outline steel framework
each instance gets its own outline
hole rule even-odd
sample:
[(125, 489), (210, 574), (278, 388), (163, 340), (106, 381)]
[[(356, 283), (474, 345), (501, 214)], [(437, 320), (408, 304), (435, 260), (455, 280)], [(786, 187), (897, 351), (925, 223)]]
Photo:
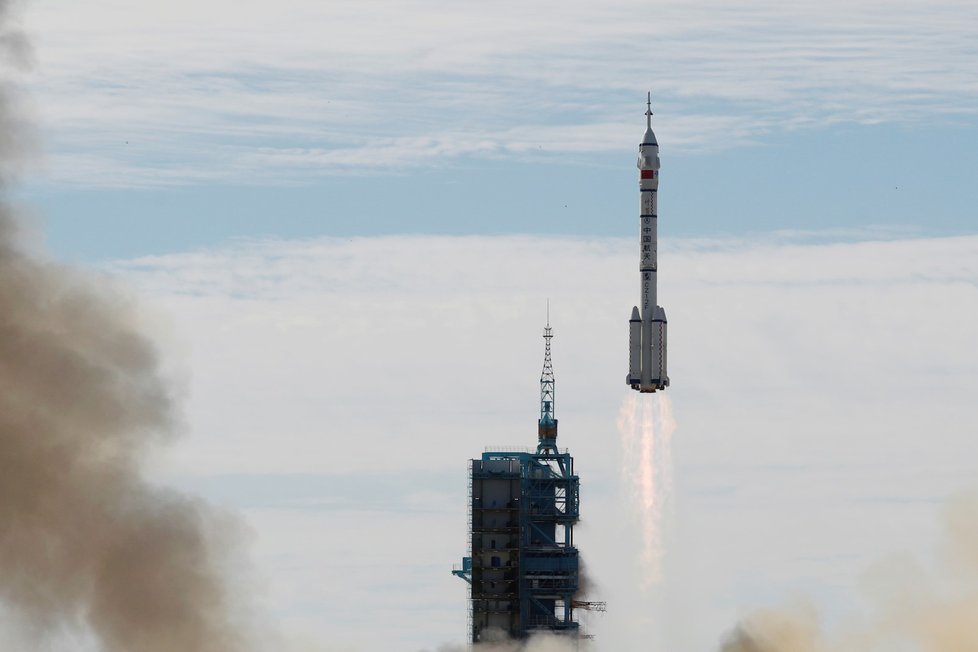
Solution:
[(452, 572), (470, 583), (470, 612), (469, 627), (472, 643), (508, 638), (521, 639), (540, 629), (578, 636), (580, 627), (574, 619), (574, 609), (588, 604), (573, 600), (579, 589), (579, 555), (574, 543), (573, 527), (579, 518), (579, 477), (575, 474), (573, 456), (556, 448), (557, 420), (555, 416), (555, 382), (551, 358), (552, 331), (548, 321), (544, 331), (545, 353), (541, 382), (540, 417), (538, 423), (538, 444), (535, 451), (505, 450), (486, 451), (481, 458), (470, 460), (469, 487), (469, 556)]

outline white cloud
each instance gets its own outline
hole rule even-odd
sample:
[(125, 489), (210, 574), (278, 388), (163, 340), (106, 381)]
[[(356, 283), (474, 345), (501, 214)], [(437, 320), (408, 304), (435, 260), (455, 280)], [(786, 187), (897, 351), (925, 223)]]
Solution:
[[(779, 132), (841, 122), (930, 121), (975, 115), (978, 75), (973, 67), (978, 10), (968, 2), (775, 2), (760, 0), (735, 4), (712, 2), (499, 2), (488, 4), (377, 0), (353, 3), (289, 0), (277, 3), (217, 0), (135, 4), (104, 0), (86, 3), (37, 1), (25, 18), (38, 50), (38, 72), (33, 84), (54, 153), (52, 174), (62, 182), (147, 184), (197, 181), (218, 174), (224, 179), (288, 181), (300, 169), (323, 175), (389, 166), (391, 153), (400, 165), (425, 165), (464, 154), (522, 156), (538, 147), (550, 152), (600, 152), (632, 145), (634, 126), (621, 117), (636, 114), (637, 95), (651, 86), (659, 98), (663, 142), (673, 148), (731, 147)], [(114, 164), (115, 175), (60, 157), (81, 150)], [(396, 151), (377, 151), (377, 140), (397, 145)]]
[[(709, 649), (748, 608), (803, 590), (834, 619), (858, 603), (857, 576), (871, 559), (901, 549), (929, 555), (936, 544), (937, 505), (948, 493), (973, 482), (978, 358), (972, 335), (978, 319), (978, 237), (872, 240), (811, 245), (778, 239), (671, 241), (662, 250), (660, 299), (670, 316), (670, 391), (679, 427), (675, 435), (676, 522), (666, 536), (665, 583), (649, 595), (638, 591), (632, 554), (639, 550), (617, 475), (620, 461), (614, 421), (625, 392), (626, 322), (637, 288), (632, 241), (521, 237), (389, 237), (236, 243), (219, 249), (117, 262), (112, 268), (140, 287), (157, 316), (168, 315), (167, 352), (189, 371), (188, 433), (159, 469), (175, 481), (242, 508), (257, 531), (257, 562), (270, 578), (269, 603), (289, 629), (313, 634), (343, 649), (419, 649), (464, 636), (464, 590), (447, 570), (465, 548), (464, 463), (488, 445), (533, 445), (545, 302), (551, 299), (560, 439), (575, 454), (582, 479), (584, 519), (577, 539), (610, 612), (592, 623), (601, 650), (635, 647), (640, 636), (653, 649)], [(383, 646), (370, 622), (394, 633)]]

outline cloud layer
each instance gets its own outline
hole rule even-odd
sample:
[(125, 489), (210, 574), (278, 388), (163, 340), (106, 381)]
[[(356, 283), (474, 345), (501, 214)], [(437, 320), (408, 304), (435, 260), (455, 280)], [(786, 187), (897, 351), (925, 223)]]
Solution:
[(408, 166), (440, 164), (463, 157), (559, 156), (566, 161), (633, 146), (631, 123), (642, 90), (652, 87), (660, 104), (664, 141), (672, 151), (733, 146), (787, 131), (839, 123), (930, 122), (973, 118), (978, 82), (973, 65), (978, 12), (970, 2), (779, 2), (755, 0), (746, 3), (637, 1), (450, 4), (428, 0), (333, 3), (293, 0), (272, 4), (255, 0), (133, 4), (102, 0), (81, 5), (63, 0), (37, 2), (24, 19), (37, 41), (37, 75), (31, 79), (53, 147), (52, 172), (60, 182), (101, 185), (166, 185), (213, 181), (296, 182), (320, 174), (390, 172)]
[[(631, 241), (520, 237), (388, 237), (368, 239), (240, 242), (220, 249), (119, 262), (113, 266), (155, 302), (152, 320), (177, 367), (189, 370), (188, 438), (158, 470), (163, 477), (245, 511), (254, 526), (260, 565), (271, 573), (269, 598), (288, 627), (352, 649), (419, 649), (464, 636), (464, 590), (447, 571), (465, 547), (465, 461), (492, 445), (532, 445), (546, 299), (551, 301), (561, 440), (577, 457), (584, 503), (579, 539), (600, 599), (609, 600), (609, 613), (589, 623), (601, 646), (618, 650), (646, 640), (653, 649), (711, 649), (747, 610), (802, 591), (833, 622), (859, 606), (858, 577), (873, 559), (901, 550), (927, 555), (937, 547), (939, 503), (974, 480), (974, 410), (978, 361), (971, 325), (978, 322), (978, 237), (797, 245), (775, 237), (759, 240), (671, 241), (661, 254), (661, 301), (670, 316), (670, 371), (677, 429), (674, 435), (675, 520), (664, 534), (663, 584), (644, 594), (635, 580), (640, 541), (618, 472), (623, 462), (614, 423), (624, 396), (626, 321), (637, 292)], [(372, 626), (380, 618), (399, 634), (394, 644)]]

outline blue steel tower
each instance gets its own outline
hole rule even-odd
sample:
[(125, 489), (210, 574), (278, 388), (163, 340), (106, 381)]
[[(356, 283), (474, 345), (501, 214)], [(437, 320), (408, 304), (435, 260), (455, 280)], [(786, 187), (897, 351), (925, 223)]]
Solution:
[(558, 420), (555, 415), (555, 381), (551, 357), (552, 330), (548, 320), (544, 333), (545, 354), (540, 383), (540, 416), (538, 422), (538, 441), (536, 450), (486, 451), (481, 458), (470, 460), (470, 555), (452, 572), (470, 583), (470, 630), (472, 642), (525, 638), (536, 631), (548, 631), (578, 636), (578, 624), (574, 619), (574, 606), (589, 604), (575, 602), (574, 597), (579, 588), (579, 553), (574, 544), (573, 528), (579, 517), (579, 477), (575, 475), (573, 458), (566, 450), (561, 453), (556, 444)]

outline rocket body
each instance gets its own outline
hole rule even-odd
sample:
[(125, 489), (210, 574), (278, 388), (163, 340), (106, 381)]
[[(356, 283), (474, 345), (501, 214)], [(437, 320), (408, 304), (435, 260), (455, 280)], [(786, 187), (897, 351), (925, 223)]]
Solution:
[(650, 101), (647, 113), (647, 129), (640, 145), (637, 166), (639, 170), (640, 208), (639, 254), (640, 290), (640, 305), (633, 308), (629, 322), (629, 372), (626, 381), (632, 388), (643, 393), (649, 393), (666, 388), (669, 384), (666, 361), (666, 317), (664, 309), (657, 304), (657, 198), (660, 164), (657, 141), (651, 127)]

